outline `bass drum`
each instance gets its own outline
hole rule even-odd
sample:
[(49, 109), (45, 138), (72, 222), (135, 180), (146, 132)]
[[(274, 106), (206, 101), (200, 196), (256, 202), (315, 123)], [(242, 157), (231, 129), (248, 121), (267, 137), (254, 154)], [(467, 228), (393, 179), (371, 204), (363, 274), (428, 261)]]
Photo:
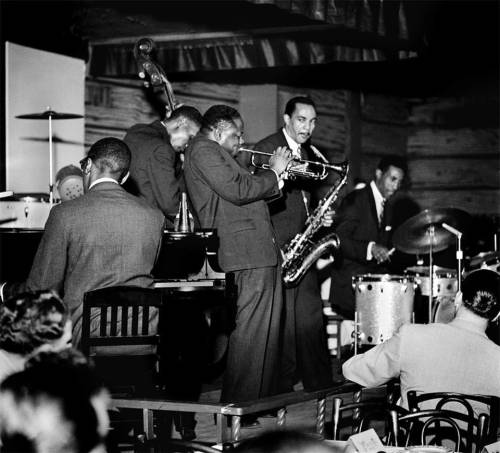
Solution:
[(383, 274), (365, 274), (353, 277), (353, 285), (355, 292), (355, 301), (358, 326), (358, 340), (361, 345), (373, 345), (381, 343), (387, 340), (405, 323), (413, 322), (413, 309), (415, 290), (415, 284), (411, 277), (406, 276)]

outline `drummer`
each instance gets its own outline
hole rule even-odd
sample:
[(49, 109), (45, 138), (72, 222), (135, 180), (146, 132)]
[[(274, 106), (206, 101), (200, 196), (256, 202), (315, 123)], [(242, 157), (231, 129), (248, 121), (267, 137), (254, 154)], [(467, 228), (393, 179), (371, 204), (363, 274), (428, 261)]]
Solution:
[(390, 245), (392, 227), (391, 223), (390, 206), (385, 207), (385, 203), (399, 190), (407, 170), (406, 161), (399, 155), (387, 155), (381, 159), (375, 171), (374, 178), (369, 184), (363, 188), (354, 190), (345, 197), (337, 213), (338, 217), (336, 231), (340, 239), (341, 256), (334, 262), (332, 273), (332, 280), (330, 294), (330, 302), (332, 309), (348, 320), (353, 320), (355, 303), (352, 285), (352, 277), (359, 274), (387, 272), (387, 268), (392, 252)]

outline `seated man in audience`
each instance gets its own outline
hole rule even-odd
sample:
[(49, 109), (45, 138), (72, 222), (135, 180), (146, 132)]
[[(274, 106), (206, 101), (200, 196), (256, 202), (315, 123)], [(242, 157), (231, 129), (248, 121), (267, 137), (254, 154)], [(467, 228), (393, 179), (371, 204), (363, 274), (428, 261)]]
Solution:
[(70, 346), (71, 336), (71, 324), (66, 306), (54, 291), (39, 291), (31, 293), (23, 293), (0, 304), (0, 382), (4, 380), (7, 376), (23, 369), (26, 361), (30, 356), (42, 350), (52, 349), (56, 351)]
[(106, 451), (104, 443), (109, 427), (108, 413), (109, 395), (92, 368), (79, 351), (68, 349), (61, 353), (45, 352), (33, 357), (26, 365), (26, 369), (10, 376), (0, 386), (0, 432), (2, 443), (2, 452), (70, 453), (102, 453)]
[[(387, 341), (376, 346), (363, 354), (352, 357), (343, 366), (343, 373), (346, 378), (366, 387), (377, 386), (399, 376), (401, 383), (402, 406), (407, 407), (407, 391), (414, 390), (418, 393), (443, 392), (454, 392), (466, 394), (482, 394), (500, 397), (500, 347), (487, 338), (485, 332), (489, 322), (498, 322), (500, 314), (500, 275), (493, 271), (482, 269), (469, 274), (462, 283), (462, 294), (458, 293), (455, 301), (456, 309), (456, 317), (448, 324), (434, 323), (426, 325), (412, 324), (404, 324), (397, 333)], [(477, 413), (485, 412), (485, 408), (477, 404), (472, 404)]]
[(37, 290), (49, 288), (59, 291), (68, 307), (73, 324), (73, 343), (78, 346), (81, 334), (81, 319), (84, 293), (99, 288), (119, 285), (152, 286), (153, 280), (151, 273), (160, 246), (164, 219), (162, 213), (124, 190), (120, 184), (127, 174), (131, 160), (130, 150), (124, 142), (116, 138), (109, 137), (97, 141), (90, 149), (87, 156), (81, 162), (85, 195), (53, 207), (50, 214), (28, 278), (17, 290)]

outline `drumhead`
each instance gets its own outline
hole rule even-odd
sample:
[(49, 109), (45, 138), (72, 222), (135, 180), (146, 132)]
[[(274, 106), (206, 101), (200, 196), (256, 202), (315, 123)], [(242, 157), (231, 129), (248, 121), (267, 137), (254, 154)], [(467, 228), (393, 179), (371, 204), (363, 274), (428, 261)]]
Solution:
[(3, 201), (15, 201), (32, 202), (36, 202), (49, 203), (49, 194), (45, 193), (14, 193), (12, 196), (4, 198)]
[(414, 277), (407, 275), (385, 274), (360, 274), (352, 277), (353, 283), (362, 282), (388, 282), (392, 281), (401, 282), (405, 282), (412, 281)]

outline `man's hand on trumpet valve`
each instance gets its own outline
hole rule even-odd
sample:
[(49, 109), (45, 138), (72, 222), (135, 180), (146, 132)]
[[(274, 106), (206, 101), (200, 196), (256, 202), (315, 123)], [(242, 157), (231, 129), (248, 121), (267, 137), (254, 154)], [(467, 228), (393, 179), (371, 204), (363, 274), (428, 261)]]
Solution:
[(289, 165), (293, 158), (290, 150), (286, 146), (282, 146), (277, 148), (274, 153), (271, 157), (269, 161), (270, 168), (276, 172), (280, 176), (286, 171)]

